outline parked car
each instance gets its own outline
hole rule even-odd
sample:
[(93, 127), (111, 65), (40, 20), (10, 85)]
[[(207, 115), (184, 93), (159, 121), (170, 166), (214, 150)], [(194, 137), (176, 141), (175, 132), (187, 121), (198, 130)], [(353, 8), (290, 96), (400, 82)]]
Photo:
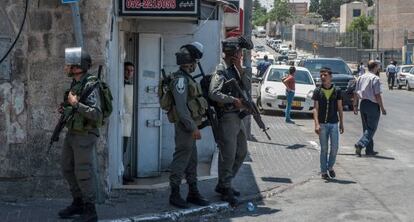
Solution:
[(288, 56), (289, 60), (293, 60), (297, 58), (297, 52), (295, 50), (292, 50), (288, 51)]
[(414, 65), (402, 65), (397, 67), (396, 83), (395, 83), (398, 88), (399, 89), (400, 89), (404, 86), (407, 86), (407, 81), (406, 79), (408, 75), (411, 75), (410, 72)]
[(278, 48), (278, 52), (284, 52), (284, 51), (288, 52), (289, 51), (289, 47), (286, 45), (285, 44), (281, 44)]
[(301, 61), (298, 65), (306, 68), (310, 71), (315, 82), (318, 87), (321, 83), (320, 78), (320, 74), (319, 72), (322, 67), (327, 67), (332, 70), (333, 76), (332, 81), (335, 86), (341, 89), (342, 93), (343, 103), (344, 106), (348, 106), (349, 109), (351, 109), (353, 104), (352, 105), (353, 97), (353, 93), (348, 90), (348, 93), (347, 91), (350, 81), (355, 80), (351, 70), (346, 63), (342, 59), (338, 58), (308, 58)]
[[(259, 78), (259, 84), (257, 90), (257, 98), (256, 102), (259, 109), (263, 112), (272, 110), (279, 111), (284, 111), (286, 107), (286, 97), (285, 93), (286, 89), (285, 85), (281, 81), (282, 77), (286, 76), (290, 66), (285, 65), (271, 65), (268, 69), (263, 78)], [(295, 90), (295, 96), (292, 105), (292, 112), (312, 113), (313, 107), (313, 102), (311, 98), (314, 90), (316, 86), (310, 72), (305, 68), (301, 67), (297, 67), (295, 78), (296, 83)]]
[(410, 71), (409, 75), (406, 76), (406, 81), (407, 87), (406, 87), (408, 91), (412, 91), (410, 90), (414, 89), (414, 66)]
[(254, 48), (256, 52), (264, 52), (265, 50), (265, 46), (261, 45), (256, 45)]

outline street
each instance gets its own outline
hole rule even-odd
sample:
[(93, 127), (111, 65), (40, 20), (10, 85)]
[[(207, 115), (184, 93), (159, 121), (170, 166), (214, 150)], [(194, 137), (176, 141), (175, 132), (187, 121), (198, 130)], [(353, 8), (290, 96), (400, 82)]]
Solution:
[[(414, 136), (411, 113), (414, 107), (414, 93), (404, 90), (398, 90), (390, 91), (386, 89), (383, 94), (387, 115), (381, 117), (378, 129), (375, 138), (375, 150), (379, 152), (379, 156), (371, 157), (355, 157), (353, 145), (361, 136), (362, 128), (360, 117), (349, 111), (344, 113), (345, 133), (340, 136), (340, 147), (336, 164), (337, 178), (328, 182), (321, 179), (319, 175), (315, 175), (311, 180), (270, 198), (263, 200), (252, 213), (244, 206), (224, 216), (207, 218), (212, 221), (413, 221), (414, 215), (413, 208), (414, 192), (412, 188), (414, 184), (414, 156), (413, 146)], [(295, 121), (303, 133), (313, 133), (313, 121), (310, 117), (296, 116)], [(283, 118), (280, 114), (272, 116), (272, 118)], [(384, 84), (386, 79), (382, 78)], [(317, 138), (315, 134), (315, 143)]]

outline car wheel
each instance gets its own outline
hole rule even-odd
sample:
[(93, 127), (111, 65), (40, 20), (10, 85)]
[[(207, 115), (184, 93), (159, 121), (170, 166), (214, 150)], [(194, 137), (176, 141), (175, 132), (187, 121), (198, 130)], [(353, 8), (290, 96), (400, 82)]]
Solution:
[(408, 83), (410, 82), (407, 82), (407, 86), (406, 86), (408, 91), (412, 91), (410, 90), (412, 89), (410, 84)]
[(258, 96), (256, 102), (257, 107), (260, 113), (264, 115), (268, 112), (267, 111), (263, 109), (261, 102), (261, 100), (260, 96)]

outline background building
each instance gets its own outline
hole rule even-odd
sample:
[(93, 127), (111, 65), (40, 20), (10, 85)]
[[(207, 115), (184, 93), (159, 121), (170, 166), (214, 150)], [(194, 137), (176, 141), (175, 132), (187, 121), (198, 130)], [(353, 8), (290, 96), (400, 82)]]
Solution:
[(342, 33), (346, 32), (347, 29), (354, 19), (362, 15), (367, 15), (368, 5), (364, 2), (359, 1), (355, 1), (350, 3), (341, 5), (340, 10), (340, 32)]

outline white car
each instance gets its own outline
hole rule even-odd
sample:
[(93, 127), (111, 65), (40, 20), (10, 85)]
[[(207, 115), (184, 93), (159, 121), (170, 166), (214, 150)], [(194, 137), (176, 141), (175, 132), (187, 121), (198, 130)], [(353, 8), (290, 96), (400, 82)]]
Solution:
[[(406, 80), (408, 76), (412, 75), (414, 74), (410, 74), (410, 72), (414, 66), (414, 65), (401, 65), (397, 67), (397, 73), (395, 81), (396, 86), (400, 89), (404, 86), (407, 86), (407, 80)], [(412, 84), (411, 86), (413, 86)]]
[[(275, 111), (284, 111), (286, 107), (286, 87), (281, 81), (282, 77), (286, 75), (290, 67), (285, 65), (271, 65), (268, 69), (263, 78), (259, 79), (260, 83), (257, 89), (257, 101), (256, 101), (258, 108), (264, 112), (272, 110)], [(312, 101), (313, 92), (316, 86), (311, 74), (305, 67), (296, 67), (295, 82), (296, 80), (295, 90), (295, 94), (292, 106), (291, 112), (308, 113), (313, 113), (313, 99)]]
[(289, 47), (286, 45), (285, 44), (281, 44), (278, 48), (278, 52), (284, 52), (284, 51), (288, 52), (289, 51)]
[(409, 75), (406, 76), (406, 78), (407, 90), (410, 91), (413, 89), (414, 89), (414, 67), (410, 70)]
[(272, 64), (274, 64), (275, 60), (274, 56), (271, 54), (257, 54), (252, 60), (252, 74), (255, 75), (257, 74), (257, 66), (260, 62), (264, 60), (264, 55), (267, 55), (268, 59), (268, 61)]

